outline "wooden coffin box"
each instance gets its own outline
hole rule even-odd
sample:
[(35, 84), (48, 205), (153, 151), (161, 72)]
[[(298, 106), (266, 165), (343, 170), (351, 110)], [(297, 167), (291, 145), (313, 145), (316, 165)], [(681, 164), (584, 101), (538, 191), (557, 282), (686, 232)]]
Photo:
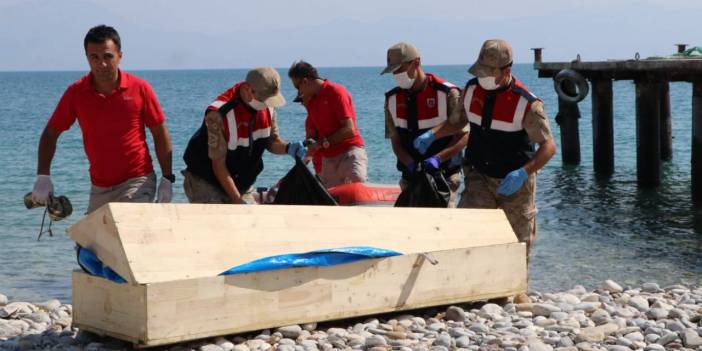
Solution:
[[(293, 206), (267, 206), (109, 203), (68, 228), (69, 234), (77, 243), (95, 252), (101, 260), (129, 282), (122, 285), (78, 271), (73, 272), (73, 322), (78, 328), (123, 339), (140, 346), (152, 346), (294, 324), (329, 320), (515, 295), (527, 289), (526, 247), (518, 242), (502, 210)], [(325, 267), (305, 267), (223, 276), (217, 275), (229, 268), (267, 256), (349, 246), (370, 246), (398, 251), (403, 255)]]

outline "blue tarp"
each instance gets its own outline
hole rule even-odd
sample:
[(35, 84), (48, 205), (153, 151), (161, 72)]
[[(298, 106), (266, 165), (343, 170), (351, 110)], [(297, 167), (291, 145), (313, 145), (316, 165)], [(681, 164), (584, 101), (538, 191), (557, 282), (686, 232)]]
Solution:
[(101, 277), (117, 283), (126, 283), (126, 280), (124, 279), (110, 268), (102, 263), (100, 259), (90, 250), (78, 246), (76, 247), (77, 253), (78, 264), (88, 273), (92, 275)]
[(267, 257), (252, 261), (248, 263), (236, 266), (220, 274), (224, 275), (255, 272), (259, 271), (274, 270), (295, 267), (320, 266), (329, 266), (354, 262), (365, 259), (387, 257), (401, 255), (401, 253), (395, 251), (371, 247), (346, 247), (342, 248), (325, 249), (313, 251), (305, 253), (279, 255)]
[[(360, 247), (349, 247), (317, 250), (305, 253), (277, 255), (259, 259), (231, 268), (219, 275), (227, 275), (281, 269), (295, 267), (320, 266), (329, 266), (354, 262), (365, 259), (395, 256), (402, 254), (395, 251), (371, 247)], [(79, 246), (76, 249), (79, 264), (87, 273), (104, 278), (117, 283), (126, 283), (126, 280), (100, 261), (98, 257), (91, 251)]]

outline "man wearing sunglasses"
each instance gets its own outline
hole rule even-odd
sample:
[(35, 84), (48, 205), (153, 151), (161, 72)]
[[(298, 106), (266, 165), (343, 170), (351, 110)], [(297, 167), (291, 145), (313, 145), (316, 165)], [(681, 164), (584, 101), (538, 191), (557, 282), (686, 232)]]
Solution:
[(288, 73), (299, 96), (308, 113), (305, 123), (306, 137), (316, 141), (308, 147), (312, 154), (321, 154), (321, 170), (318, 175), (323, 185), (328, 188), (345, 183), (362, 182), (367, 181), (367, 157), (363, 142), (356, 123), (356, 116), (351, 96), (342, 85), (320, 78), (315, 68), (310, 64), (304, 61), (297, 61), (291, 66)]
[(435, 140), (425, 152), (420, 153), (411, 145), (416, 137), (450, 119), (455, 124), (460, 123), (460, 89), (454, 85), (433, 74), (424, 72), (418, 50), (413, 44), (402, 42), (391, 46), (387, 52), (387, 66), (380, 74), (392, 73), (397, 86), (385, 94), (385, 117), (386, 137), (391, 138), (392, 148), (397, 158), (397, 169), (402, 172), (400, 187), (404, 190), (410, 180), (410, 174), (414, 172), (420, 162), (424, 170), (431, 172), (441, 171), (446, 179), (450, 190), (449, 207), (455, 207), (455, 197), (461, 181), (460, 172), (462, 160), (462, 149), (466, 146), (468, 138), (467, 130)]
[(280, 76), (274, 68), (255, 68), (248, 72), (244, 81), (238, 83), (218, 96), (206, 109), (204, 122), (191, 138), (183, 157), (187, 167), (183, 172), (185, 193), (191, 203), (219, 203), (254, 204), (253, 185), (264, 167), (262, 156), (265, 150), (277, 154), (287, 154), (293, 157), (305, 158), (305, 149), (302, 142), (289, 143), (280, 138), (276, 120), (277, 114), (275, 108), (285, 105), (285, 99), (280, 93)]
[[(444, 123), (423, 134), (415, 140), (414, 146), (421, 151), (429, 147), (435, 139), (460, 131), (467, 123), (470, 127), (469, 137), (464, 166), (465, 188), (458, 206), (464, 208), (502, 208), (519, 240), (526, 243), (528, 252), (536, 237), (536, 212), (535, 199), (536, 173), (552, 158), (556, 149), (542, 102), (512, 75), (512, 48), (505, 40), (495, 39), (484, 42), (477, 60), (468, 71), (477, 78), (470, 79), (463, 92), (462, 105), (464, 110), (462, 124)], [(535, 150), (534, 144), (540, 145)]]

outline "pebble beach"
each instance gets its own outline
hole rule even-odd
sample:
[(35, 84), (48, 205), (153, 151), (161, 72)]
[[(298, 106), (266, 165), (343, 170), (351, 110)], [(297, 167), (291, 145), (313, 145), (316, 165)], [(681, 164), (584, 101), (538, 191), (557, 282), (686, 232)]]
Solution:
[[(702, 351), (702, 286), (671, 285), (662, 287), (655, 283), (645, 283), (639, 286), (625, 286), (607, 279), (596, 289), (590, 291), (579, 285), (565, 291), (545, 292), (533, 291), (506, 301), (483, 301), (338, 321), (287, 326), (239, 335), (231, 335), (153, 348), (153, 350), (250, 351), (275, 351), (356, 350), (382, 351), (397, 350), (403, 351), (420, 350), (444, 351), (455, 350), (555, 351), (630, 351), (687, 350)], [(81, 331), (72, 326), (72, 307), (55, 299), (40, 303), (9, 301), (0, 293), (0, 350), (123, 350), (133, 348), (130, 343)]]

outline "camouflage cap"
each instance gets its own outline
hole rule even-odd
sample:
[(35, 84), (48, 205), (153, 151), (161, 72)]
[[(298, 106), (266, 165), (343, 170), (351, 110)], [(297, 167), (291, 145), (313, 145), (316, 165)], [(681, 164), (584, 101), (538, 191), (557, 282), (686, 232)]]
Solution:
[(473, 65), (469, 68), (468, 72), (477, 77), (483, 77), (492, 75), (496, 69), (501, 69), (509, 66), (512, 62), (512, 50), (511, 46), (507, 41), (500, 39), (492, 39), (484, 42), (480, 51), (479, 57)]
[(280, 92), (280, 76), (274, 68), (266, 67), (261, 68), (256, 68), (251, 70), (247, 73), (245, 81), (249, 85), (268, 107), (279, 107), (285, 105), (286, 101)]
[(393, 72), (399, 68), (403, 63), (409, 62), (415, 59), (420, 57), (418, 49), (414, 45), (410, 43), (405, 42), (401, 42), (394, 45), (388, 49), (387, 54), (387, 65), (384, 70), (380, 73), (381, 75), (387, 73)]

